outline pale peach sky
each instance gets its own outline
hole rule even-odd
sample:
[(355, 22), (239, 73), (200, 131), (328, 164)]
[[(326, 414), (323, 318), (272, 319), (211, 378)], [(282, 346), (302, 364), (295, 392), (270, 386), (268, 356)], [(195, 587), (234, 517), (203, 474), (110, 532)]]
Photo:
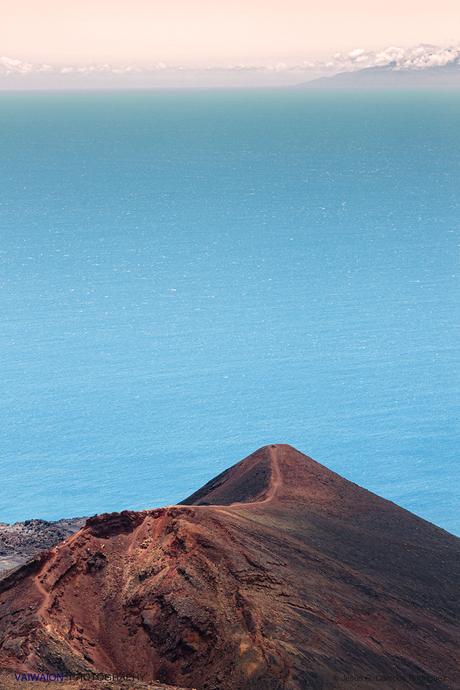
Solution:
[(433, 43), (443, 45), (458, 42), (460, 25), (460, 0), (281, 0), (0, 0), (0, 54), (36, 61), (85, 63), (106, 61), (124, 63), (147, 63), (155, 61), (195, 66), (312, 56), (356, 48), (368, 49), (397, 44), (407, 46), (419, 43)]

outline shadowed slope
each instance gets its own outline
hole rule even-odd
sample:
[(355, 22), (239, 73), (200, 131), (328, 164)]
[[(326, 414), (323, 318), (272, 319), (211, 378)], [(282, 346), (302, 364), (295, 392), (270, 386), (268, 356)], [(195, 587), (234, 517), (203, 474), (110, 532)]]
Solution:
[[(304, 690), (308, 688), (456, 688), (457, 605), (455, 586), (458, 575), (459, 540), (445, 532), (340, 477), (287, 445), (264, 447), (212, 481), (178, 506), (139, 513), (129, 512), (98, 516), (87, 521), (83, 529), (33, 564), (0, 584), (0, 665), (9, 668), (116, 672), (206, 690)], [(350, 679), (351, 675), (364, 678), (360, 685)]]
[(227, 505), (238, 502), (245, 502), (249, 503), (261, 500), (270, 489), (272, 470), (272, 459), (269, 448), (264, 447), (254, 453), (243, 461), (226, 470), (206, 484), (200, 489), (181, 503), (185, 505)]

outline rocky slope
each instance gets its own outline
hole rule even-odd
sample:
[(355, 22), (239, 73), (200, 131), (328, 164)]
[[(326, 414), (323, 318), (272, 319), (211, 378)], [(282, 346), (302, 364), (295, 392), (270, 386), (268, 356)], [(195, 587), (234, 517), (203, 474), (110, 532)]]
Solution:
[(116, 673), (203, 690), (305, 690), (309, 688), (347, 688), (442, 689), (458, 687), (458, 615), (459, 539), (341, 478), (287, 445), (264, 447), (205, 486), (179, 506), (148, 511), (102, 515), (88, 520), (82, 530), (0, 581), (0, 667), (19, 670)]
[(19, 566), (41, 551), (49, 549), (84, 526), (86, 518), (76, 518), (72, 519), (64, 519), (53, 522), (41, 520), (29, 520), (12, 524), (0, 523), (0, 576), (5, 570)]

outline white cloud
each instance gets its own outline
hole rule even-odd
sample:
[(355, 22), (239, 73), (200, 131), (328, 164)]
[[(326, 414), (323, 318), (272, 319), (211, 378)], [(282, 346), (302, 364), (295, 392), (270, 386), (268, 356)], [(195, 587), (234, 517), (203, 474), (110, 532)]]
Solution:
[[(437, 66), (442, 67), (451, 64), (460, 64), (460, 46), (448, 47), (446, 48), (423, 44), (410, 48), (392, 46), (380, 51), (365, 51), (361, 49), (356, 49), (346, 54), (340, 53), (335, 54), (333, 59), (322, 64), (331, 71), (354, 71), (358, 69), (377, 67), (387, 67), (397, 70), (419, 70)], [(321, 62), (316, 64), (320, 66)]]
[(34, 65), (31, 63), (27, 63), (20, 60), (2, 56), (0, 59), (0, 74), (26, 74), (34, 70)]

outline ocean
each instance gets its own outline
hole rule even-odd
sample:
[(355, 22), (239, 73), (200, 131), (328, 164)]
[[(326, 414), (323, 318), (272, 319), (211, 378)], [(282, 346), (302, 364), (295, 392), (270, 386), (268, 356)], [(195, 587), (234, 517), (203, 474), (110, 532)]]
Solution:
[(330, 93), (283, 89), (252, 91), (201, 91), (6, 93), (0, 95), (1, 188), (0, 197), (0, 375), (0, 521), (67, 517), (126, 509), (141, 509), (178, 502), (222, 470), (266, 443), (287, 442), (353, 481), (455, 533), (460, 533), (458, 450), (459, 318), (458, 239), (460, 220), (460, 92)]

